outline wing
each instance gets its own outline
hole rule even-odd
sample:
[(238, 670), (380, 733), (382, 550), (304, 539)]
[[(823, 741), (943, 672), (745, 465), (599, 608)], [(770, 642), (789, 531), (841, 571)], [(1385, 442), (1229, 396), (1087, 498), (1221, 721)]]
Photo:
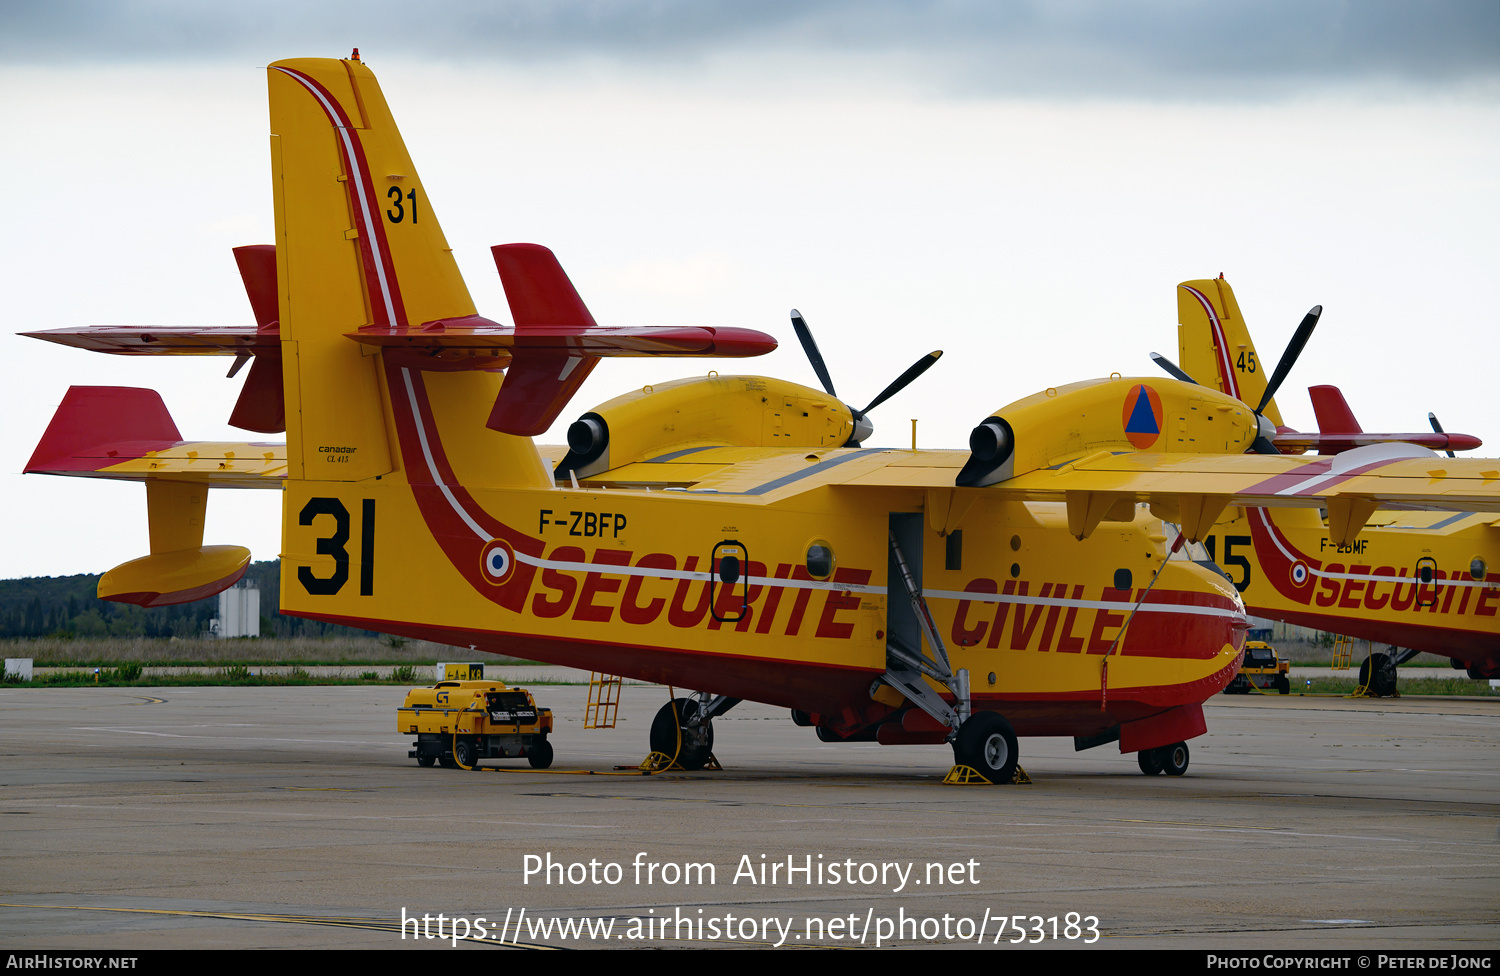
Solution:
[(968, 457), (964, 451), (842, 450), (811, 452), (759, 448), (707, 448), (631, 464), (592, 477), (587, 482), (621, 487), (668, 486), (697, 493), (757, 497), (770, 501), (821, 487), (874, 487), (946, 492), (943, 498), (984, 497), (1067, 503), (1072, 534), (1085, 537), (1104, 519), (1144, 502), (1169, 521), (1180, 523), (1192, 541), (1202, 537), (1228, 505), (1263, 507), (1312, 507), (1329, 509), (1330, 532), (1342, 543), (1352, 539), (1377, 509), (1500, 512), (1500, 462), (1492, 459), (1446, 459), (1406, 444), (1379, 444), (1327, 458), (1101, 451), (982, 487), (958, 487), (954, 480)]

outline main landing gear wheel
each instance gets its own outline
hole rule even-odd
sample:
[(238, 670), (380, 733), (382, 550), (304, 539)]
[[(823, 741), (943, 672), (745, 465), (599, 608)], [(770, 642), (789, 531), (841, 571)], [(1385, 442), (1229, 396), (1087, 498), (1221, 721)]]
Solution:
[(1181, 776), (1187, 771), (1190, 759), (1190, 751), (1185, 742), (1152, 749), (1138, 751), (1138, 764), (1143, 774), (1153, 776), (1163, 772), (1170, 776)]
[(1013, 781), (1018, 763), (1018, 748), (1016, 736), (1009, 722), (1000, 715), (992, 712), (978, 712), (965, 721), (953, 743), (955, 764), (972, 767), (993, 784), (1008, 784)]
[(676, 764), (687, 770), (698, 770), (706, 764), (711, 756), (714, 736), (711, 721), (695, 727), (688, 724), (698, 713), (698, 703), (692, 699), (678, 698), (663, 705), (654, 718), (649, 735), (650, 750), (672, 757)]
[(537, 769), (548, 769), (553, 761), (554, 751), (549, 741), (543, 739), (533, 743), (527, 750), (527, 758), (531, 767)]
[(469, 737), (458, 737), (453, 744), (453, 758), (456, 765), (462, 767), (473, 768), (477, 761), (477, 749), (475, 744)]
[(1183, 776), (1188, 769), (1190, 757), (1189, 747), (1184, 741), (1172, 745), (1163, 747), (1157, 750), (1161, 757), (1162, 769), (1168, 776)]
[(1391, 657), (1384, 653), (1374, 652), (1360, 665), (1359, 683), (1378, 697), (1388, 697), (1395, 694), (1397, 683), (1397, 669)]

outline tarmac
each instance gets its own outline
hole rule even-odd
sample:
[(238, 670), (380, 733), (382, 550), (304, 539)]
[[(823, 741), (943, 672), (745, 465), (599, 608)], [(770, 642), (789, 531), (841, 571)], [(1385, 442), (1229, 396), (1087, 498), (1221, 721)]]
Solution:
[(1194, 740), (1187, 775), (1147, 777), (1113, 745), (1076, 754), (1069, 739), (1021, 739), (1021, 761), (1031, 785), (943, 786), (952, 757), (947, 747), (823, 743), (779, 709), (746, 702), (715, 722), (719, 771), (639, 775), (648, 729), (667, 692), (658, 686), (625, 687), (616, 729), (584, 729), (585, 686), (538, 686), (535, 693), (556, 716), (554, 769), (492, 760), (503, 772), (418, 768), (393, 720), (404, 689), (388, 686), (121, 689), (0, 687), (0, 945), (7, 949), (321, 948), (481, 950), (505, 947), (838, 946), (1049, 948), (1495, 950), (1500, 937), (1500, 701), (1480, 699), (1357, 700), (1295, 696), (1217, 696), (1206, 704), (1209, 734)]

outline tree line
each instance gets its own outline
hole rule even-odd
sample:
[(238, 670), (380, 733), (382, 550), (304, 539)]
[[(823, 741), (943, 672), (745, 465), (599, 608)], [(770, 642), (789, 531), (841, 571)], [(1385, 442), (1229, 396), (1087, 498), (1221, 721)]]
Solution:
[[(82, 574), (62, 577), (35, 577), (0, 581), (0, 638), (153, 637), (197, 637), (205, 633), (218, 614), (218, 596), (168, 607), (148, 608), (97, 599), (98, 574)], [(280, 560), (252, 562), (243, 578), (260, 589), (261, 636), (285, 638), (364, 635), (370, 632), (280, 614), (279, 609)]]

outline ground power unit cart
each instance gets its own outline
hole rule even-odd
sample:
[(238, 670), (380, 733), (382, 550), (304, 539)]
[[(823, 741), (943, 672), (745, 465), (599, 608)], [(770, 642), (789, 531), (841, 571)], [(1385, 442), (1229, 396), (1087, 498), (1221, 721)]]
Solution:
[(398, 732), (417, 735), (414, 747), (407, 755), (423, 767), (437, 763), (449, 768), (473, 768), (483, 759), (525, 757), (533, 768), (544, 769), (550, 767), (554, 752), (548, 738), (553, 726), (552, 710), (538, 707), (530, 693), (522, 688), (509, 688), (499, 681), (442, 681), (432, 687), (411, 689), (397, 715)]

